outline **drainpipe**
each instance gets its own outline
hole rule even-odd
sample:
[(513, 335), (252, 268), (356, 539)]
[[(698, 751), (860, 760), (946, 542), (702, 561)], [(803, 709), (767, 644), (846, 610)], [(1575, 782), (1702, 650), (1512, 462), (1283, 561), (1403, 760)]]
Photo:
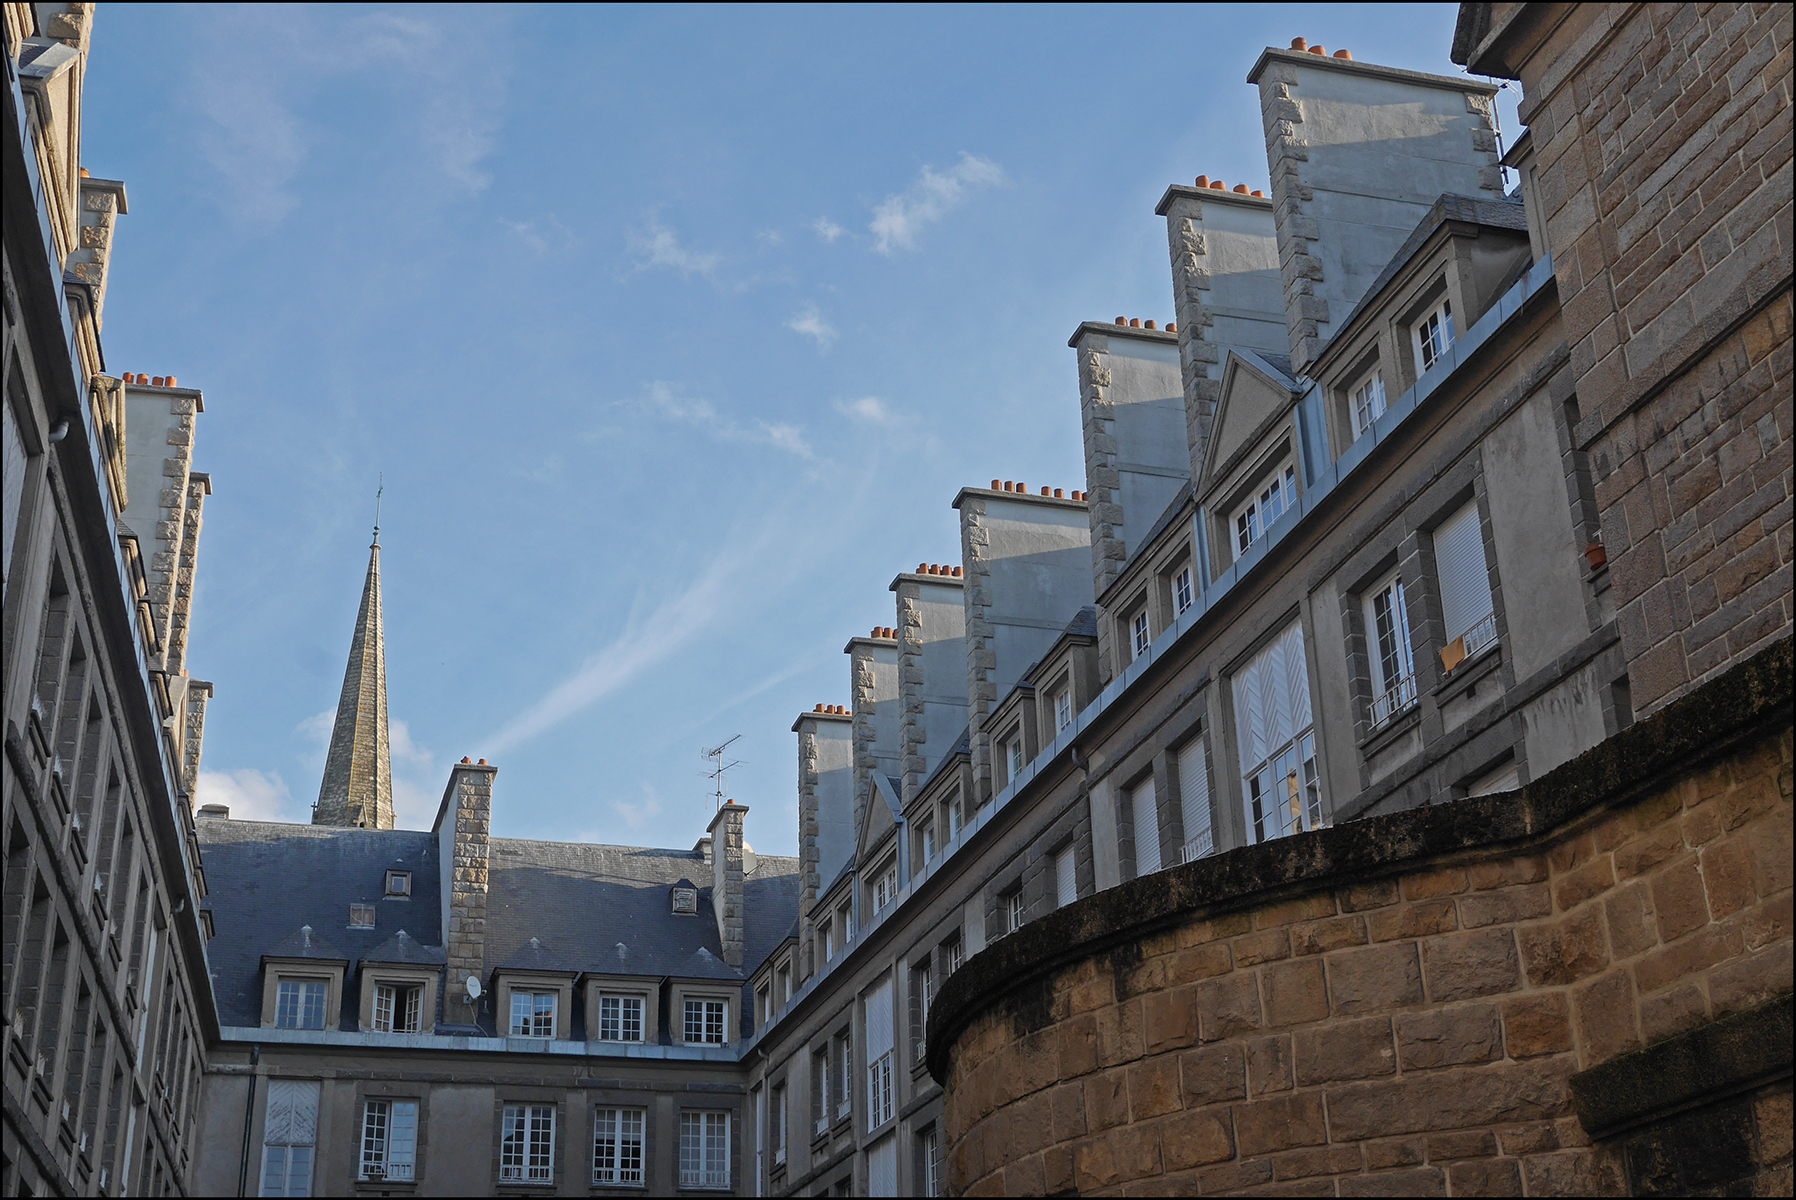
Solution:
[(247, 1172), (251, 1143), (251, 1132), (257, 1080), (256, 1068), (259, 1062), (260, 1044), (253, 1044), (251, 1056), (248, 1097), (246, 1103), (245, 1117), (240, 1166), (238, 1197), (247, 1197)]

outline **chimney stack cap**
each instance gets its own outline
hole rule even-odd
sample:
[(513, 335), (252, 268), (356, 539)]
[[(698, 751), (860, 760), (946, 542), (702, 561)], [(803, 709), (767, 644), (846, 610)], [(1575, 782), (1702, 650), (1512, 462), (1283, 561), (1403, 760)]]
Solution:
[(471, 764), (471, 760), (469, 756), (464, 755), (460, 760), (461, 764)]
[(1301, 51), (1307, 50), (1308, 46), (1307, 39), (1300, 36), (1293, 38), (1290, 47), (1292, 50)]

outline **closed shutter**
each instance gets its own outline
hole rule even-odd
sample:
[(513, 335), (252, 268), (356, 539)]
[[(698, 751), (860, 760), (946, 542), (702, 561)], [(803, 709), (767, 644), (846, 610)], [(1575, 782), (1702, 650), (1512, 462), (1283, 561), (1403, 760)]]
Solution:
[(1213, 851), (1210, 799), (1207, 770), (1207, 758), (1203, 742), (1200, 736), (1191, 740), (1179, 751), (1177, 759), (1184, 838), (1184, 861), (1190, 861)]
[(892, 983), (889, 977), (866, 995), (865, 1006), (867, 1049), (867, 1059), (870, 1063), (893, 1049), (894, 1044)]
[(1492, 599), (1477, 507), (1475, 500), (1449, 518), (1434, 532), (1434, 546), (1446, 640), (1451, 643), (1492, 612)]
[(1065, 906), (1077, 899), (1076, 870), (1076, 861), (1074, 847), (1069, 847), (1056, 856), (1055, 863), (1057, 899), (1058, 906)]
[(1145, 779), (1131, 792), (1132, 818), (1134, 827), (1136, 871), (1138, 877), (1160, 870), (1162, 864), (1157, 811), (1153, 781), (1151, 777)]
[(1237, 732), (1244, 775), (1288, 743), (1311, 724), (1311, 706), (1301, 623), (1295, 623), (1253, 658), (1234, 678)]
[(891, 1197), (898, 1196), (896, 1137), (892, 1135), (871, 1146), (868, 1157), (868, 1195), (875, 1197)]

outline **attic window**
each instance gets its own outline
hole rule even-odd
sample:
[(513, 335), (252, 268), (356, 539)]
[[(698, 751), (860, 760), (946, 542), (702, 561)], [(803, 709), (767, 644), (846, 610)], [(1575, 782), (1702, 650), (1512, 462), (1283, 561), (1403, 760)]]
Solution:
[(410, 870), (394, 870), (390, 869), (386, 873), (385, 895), (390, 898), (407, 897), (411, 895), (412, 876)]
[(678, 914), (696, 915), (697, 910), (697, 888), (675, 887), (672, 891), (672, 912)]
[(375, 907), (370, 904), (350, 904), (349, 928), (375, 928)]

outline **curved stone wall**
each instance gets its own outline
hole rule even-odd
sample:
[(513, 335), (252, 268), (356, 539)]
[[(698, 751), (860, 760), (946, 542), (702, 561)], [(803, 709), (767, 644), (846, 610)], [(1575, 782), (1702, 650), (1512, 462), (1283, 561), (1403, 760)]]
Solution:
[[(1789, 1190), (1790, 1061), (1787, 995), (1791, 988), (1791, 654), (1788, 640), (1523, 790), (1348, 824), (1182, 866), (1082, 900), (996, 943), (948, 980), (930, 1016), (929, 1067), (944, 1082), (948, 1177), (953, 1194), (1229, 1192), (1268, 1185), (1316, 1194), (1577, 1193), (1694, 1189), (1750, 1178)], [(1691, 1079), (1673, 1086), (1653, 1056), (1695, 1061)], [(1743, 1043), (1730, 1059), (1703, 1046)]]

